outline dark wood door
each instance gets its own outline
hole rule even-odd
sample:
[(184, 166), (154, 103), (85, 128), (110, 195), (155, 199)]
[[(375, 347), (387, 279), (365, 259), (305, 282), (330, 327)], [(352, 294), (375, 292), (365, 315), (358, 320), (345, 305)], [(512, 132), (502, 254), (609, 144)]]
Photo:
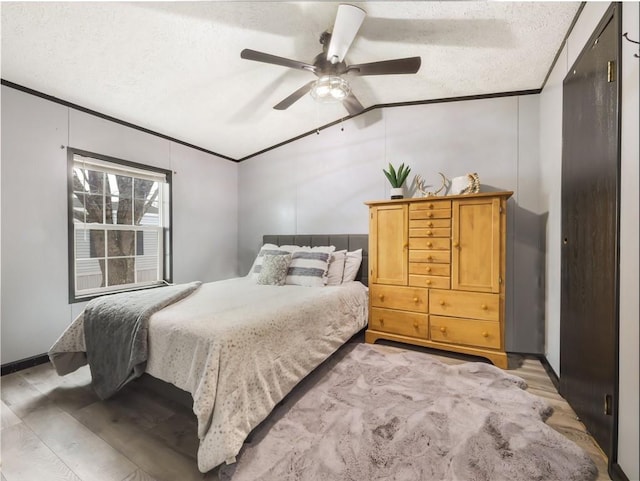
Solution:
[(562, 215), (561, 311), (560, 390), (606, 454), (611, 458), (615, 428), (613, 412), (617, 387), (618, 236), (619, 174), (618, 85), (617, 81), (619, 28), (616, 14), (607, 24), (599, 26), (599, 35), (593, 37), (564, 80), (563, 95)]

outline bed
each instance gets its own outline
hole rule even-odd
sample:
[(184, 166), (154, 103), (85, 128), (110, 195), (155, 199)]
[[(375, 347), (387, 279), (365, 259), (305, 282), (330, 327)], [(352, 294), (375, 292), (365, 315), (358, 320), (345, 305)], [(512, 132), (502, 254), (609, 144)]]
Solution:
[[(264, 243), (317, 246), (334, 244), (337, 249), (363, 249), (363, 259), (357, 281), (336, 286), (314, 287), (257, 285), (251, 276), (203, 284), (187, 297), (153, 314), (148, 321), (148, 357), (146, 363), (146, 373), (191, 394), (194, 413), (197, 417), (199, 438), (198, 467), (204, 473), (224, 462), (232, 463), (250, 432), (261, 423), (294, 386), (367, 324), (367, 235), (315, 236), (263, 236)], [(59, 375), (68, 373), (87, 363), (82, 313), (68, 328), (50, 350), (49, 355)]]

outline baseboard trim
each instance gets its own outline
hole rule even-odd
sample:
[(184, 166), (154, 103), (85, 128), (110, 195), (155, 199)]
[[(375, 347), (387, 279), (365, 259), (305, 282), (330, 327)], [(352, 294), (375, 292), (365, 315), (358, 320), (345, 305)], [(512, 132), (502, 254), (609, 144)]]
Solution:
[(550, 364), (547, 359), (545, 355), (541, 354), (538, 357), (547, 374), (548, 374), (555, 388), (559, 391), (559, 386), (560, 384), (559, 377)]
[(630, 481), (629, 479), (624, 472), (621, 467), (617, 462), (615, 462), (610, 464), (609, 470), (609, 474), (612, 480), (615, 481)]
[(49, 362), (49, 358), (47, 354), (42, 354), (34, 356), (24, 359), (4, 364), (1, 367), (1, 376), (29, 368), (35, 366)]

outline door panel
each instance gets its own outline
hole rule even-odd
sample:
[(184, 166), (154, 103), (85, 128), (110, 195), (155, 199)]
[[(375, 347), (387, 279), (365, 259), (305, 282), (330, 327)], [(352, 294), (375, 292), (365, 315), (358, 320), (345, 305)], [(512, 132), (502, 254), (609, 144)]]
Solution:
[(618, 122), (618, 85), (615, 79), (618, 62), (618, 22), (612, 19), (583, 52), (565, 79), (563, 89), (562, 220), (561, 309), (560, 393), (567, 399), (605, 453), (611, 457), (614, 424), (612, 413), (605, 413), (605, 398), (613, 399), (617, 381), (617, 298), (619, 165)]
[(407, 231), (408, 213), (407, 204), (399, 205), (379, 206), (371, 208), (370, 239), (369, 259), (370, 265), (370, 283), (376, 283), (398, 285), (407, 285), (408, 277), (408, 236)]
[(452, 239), (451, 254), (452, 274), (451, 272), (452, 289), (492, 292), (497, 293), (500, 289), (500, 202), (498, 198), (459, 200), (453, 202), (452, 217), (453, 234)]

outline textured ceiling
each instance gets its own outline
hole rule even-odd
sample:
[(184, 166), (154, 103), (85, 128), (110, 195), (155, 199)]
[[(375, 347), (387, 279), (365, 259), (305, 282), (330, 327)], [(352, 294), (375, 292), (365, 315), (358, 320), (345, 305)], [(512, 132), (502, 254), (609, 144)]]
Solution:
[[(315, 77), (311, 73), (240, 59), (241, 49), (248, 48), (309, 63), (321, 51), (318, 36), (333, 25), (338, 3), (326, 2), (42, 2), (2, 2), (2, 29), (1, 74), (3, 79), (238, 160), (348, 115), (341, 104), (319, 105), (308, 94), (284, 112), (271, 107)], [(346, 58), (347, 63), (363, 63), (402, 57), (422, 56), (422, 67), (416, 75), (349, 77), (352, 89), (365, 108), (373, 105), (535, 89), (540, 88), (579, 7), (579, 2), (393, 2), (354, 2), (368, 13)]]

